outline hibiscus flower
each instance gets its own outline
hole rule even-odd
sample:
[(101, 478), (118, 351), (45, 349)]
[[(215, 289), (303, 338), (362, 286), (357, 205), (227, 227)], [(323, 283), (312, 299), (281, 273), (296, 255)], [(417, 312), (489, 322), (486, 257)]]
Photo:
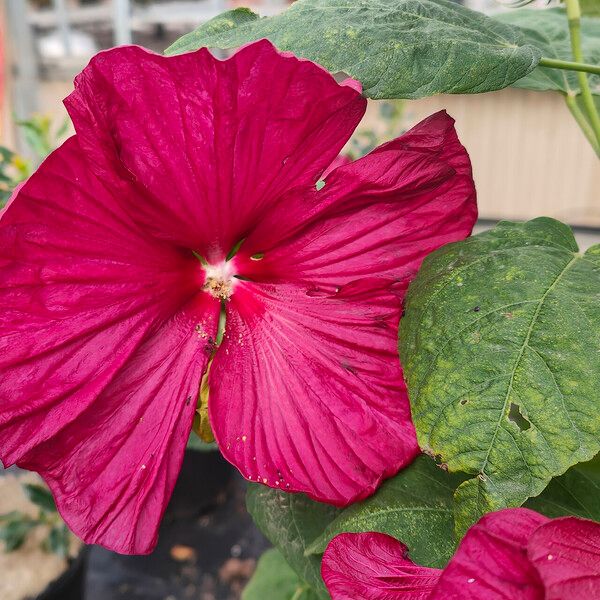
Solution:
[(407, 556), (408, 548), (393, 537), (378, 533), (340, 534), (331, 541), (323, 557), (322, 574), (333, 600), (464, 600), (590, 600), (600, 598), (600, 523), (573, 517), (550, 519), (526, 508), (507, 509), (486, 515), (468, 531), (445, 570), (417, 566)]
[(147, 553), (155, 546), (159, 523), (175, 483), (196, 410), (200, 384), (208, 366), (208, 415), (221, 452), (249, 480), (342, 506), (372, 493), (383, 479), (411, 462), (418, 450), (396, 346), (402, 296), (426, 254), (442, 245), (469, 235), (477, 213), (469, 157), (457, 139), (452, 120), (442, 111), (364, 158), (328, 172), (324, 186), (321, 178), (355, 129), (367, 106), (357, 83), (351, 80), (339, 84), (320, 66), (276, 50), (268, 41), (258, 41), (222, 62), (205, 50), (167, 58), (136, 47), (122, 47), (98, 54), (76, 79), (75, 90), (65, 101), (77, 133), (56, 150), (16, 194), (0, 218), (0, 458), (40, 473), (49, 484), (63, 518), (80, 538), (125, 553)]

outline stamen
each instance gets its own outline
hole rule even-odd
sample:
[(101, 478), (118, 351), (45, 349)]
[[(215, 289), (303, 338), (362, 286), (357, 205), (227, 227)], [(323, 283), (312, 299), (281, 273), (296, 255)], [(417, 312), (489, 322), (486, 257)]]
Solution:
[(231, 263), (224, 262), (218, 265), (213, 265), (209, 264), (204, 266), (205, 276), (205, 282), (203, 288), (204, 291), (209, 293), (215, 298), (222, 301), (227, 300), (231, 297), (235, 283), (234, 283)]
[(226, 261), (230, 261), (237, 253), (245, 240), (245, 238), (243, 238), (238, 242), (236, 243), (229, 253), (226, 258)]
[(203, 290), (209, 293), (214, 297), (222, 301), (230, 299), (233, 289), (232, 281), (221, 278), (207, 277), (206, 281), (203, 287)]

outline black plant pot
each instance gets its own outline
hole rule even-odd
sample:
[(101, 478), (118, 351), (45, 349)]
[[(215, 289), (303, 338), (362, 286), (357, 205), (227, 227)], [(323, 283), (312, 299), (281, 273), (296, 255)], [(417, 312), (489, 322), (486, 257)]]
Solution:
[(35, 600), (83, 600), (84, 594), (85, 575), (87, 567), (88, 551), (88, 547), (84, 546), (77, 557), (72, 560), (67, 570), (55, 580), (50, 583), (42, 593), (35, 597)]
[[(163, 600), (167, 598), (213, 598), (217, 600), (231, 600), (239, 597), (239, 590), (234, 589), (242, 583), (224, 578), (222, 569), (232, 559), (255, 561), (269, 545), (254, 525), (245, 508), (246, 483), (234, 467), (227, 462), (218, 451), (205, 452), (188, 448), (174, 492), (161, 524), (158, 545), (154, 552), (146, 556), (128, 556), (118, 555), (98, 547), (92, 549), (87, 579), (86, 600)], [(193, 550), (190, 560), (173, 558), (173, 548), (178, 546)]]

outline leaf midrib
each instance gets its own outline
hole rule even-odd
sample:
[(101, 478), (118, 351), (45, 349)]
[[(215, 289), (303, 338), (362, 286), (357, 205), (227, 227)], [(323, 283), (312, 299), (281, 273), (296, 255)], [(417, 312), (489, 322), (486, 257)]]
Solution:
[(489, 461), (489, 457), (492, 449), (494, 447), (497, 435), (501, 428), (501, 424), (513, 389), (516, 372), (519, 366), (526, 348), (529, 346), (529, 341), (547, 297), (556, 287), (570, 268), (579, 260), (583, 257), (576, 253), (565, 266), (554, 280), (540, 299), (538, 304), (534, 312), (526, 333), (526, 335), (518, 353), (512, 371), (504, 401), (503, 406), (484, 460), (480, 470), (481, 475), (485, 475), (485, 469)]

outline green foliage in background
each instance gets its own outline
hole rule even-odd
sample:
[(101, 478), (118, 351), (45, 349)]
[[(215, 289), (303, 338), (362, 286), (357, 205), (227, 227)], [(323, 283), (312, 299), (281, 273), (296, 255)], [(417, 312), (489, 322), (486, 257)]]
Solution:
[(67, 133), (69, 126), (69, 122), (66, 118), (55, 132), (53, 128), (52, 120), (45, 115), (35, 115), (31, 119), (18, 121), (16, 123), (23, 133), (28, 146), (35, 156), (34, 163), (6, 147), (0, 146), (0, 209), (8, 202), (14, 189), (31, 175), (37, 163), (41, 162), (50, 152), (56, 148), (61, 140)]
[(47, 528), (47, 534), (42, 541), (41, 546), (44, 551), (56, 554), (65, 559), (69, 556), (71, 534), (59, 515), (53, 498), (49, 490), (44, 486), (36, 484), (23, 484), (23, 490), (28, 498), (39, 510), (38, 515), (33, 517), (20, 511), (14, 511), (0, 516), (0, 540), (4, 542), (4, 548), (6, 552), (12, 552), (19, 549), (25, 542), (29, 534), (38, 527), (43, 527)]
[(275, 549), (271, 549), (264, 553), (258, 563), (256, 572), (250, 582), (243, 591), (242, 600), (315, 600), (319, 598), (306, 583), (302, 581), (296, 573), (289, 565), (281, 553)]

